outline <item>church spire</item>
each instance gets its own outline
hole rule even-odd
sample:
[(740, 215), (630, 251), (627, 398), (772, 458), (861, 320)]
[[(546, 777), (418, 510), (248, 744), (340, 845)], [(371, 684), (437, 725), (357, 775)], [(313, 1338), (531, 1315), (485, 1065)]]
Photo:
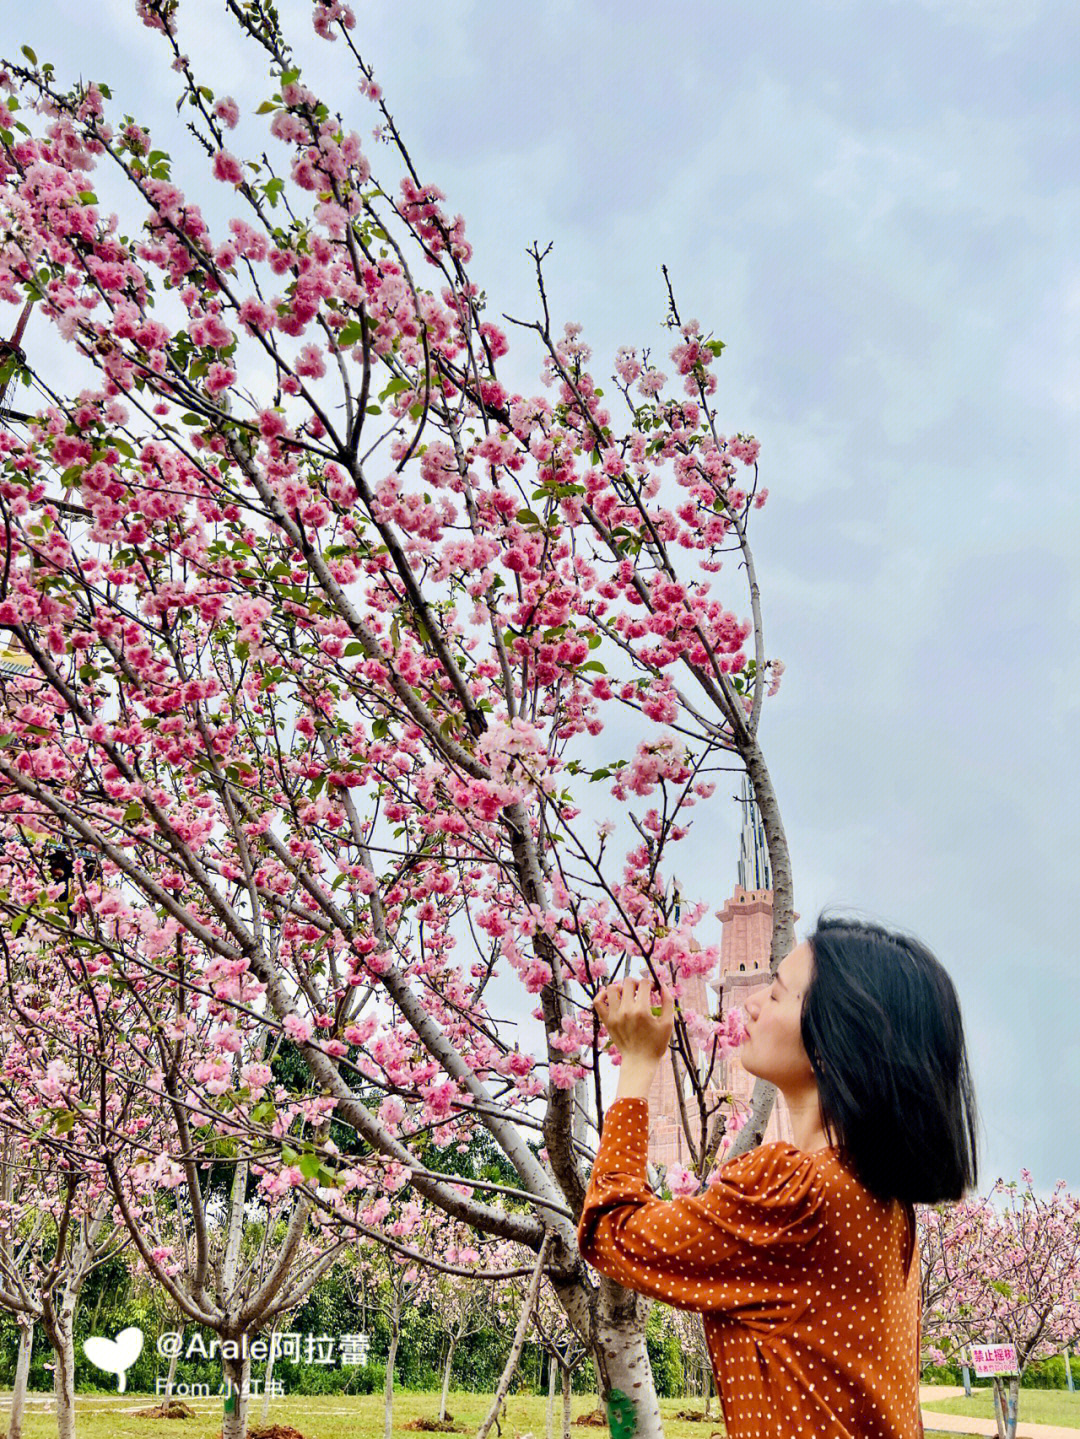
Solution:
[(773, 886), (763, 822), (758, 808), (749, 776), (744, 773), (742, 799), (744, 814), (738, 868), (739, 883), (745, 891), (771, 890)]

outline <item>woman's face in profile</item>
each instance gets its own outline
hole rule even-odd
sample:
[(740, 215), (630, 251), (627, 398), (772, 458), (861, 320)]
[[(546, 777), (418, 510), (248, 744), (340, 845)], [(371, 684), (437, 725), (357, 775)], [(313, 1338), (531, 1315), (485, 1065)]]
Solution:
[(749, 1034), (738, 1050), (739, 1061), (749, 1073), (773, 1083), (785, 1091), (797, 1090), (814, 1079), (813, 1070), (801, 1040), (801, 1013), (803, 1000), (813, 972), (812, 952), (808, 943), (804, 941), (785, 956), (769, 984), (751, 992), (743, 1004)]

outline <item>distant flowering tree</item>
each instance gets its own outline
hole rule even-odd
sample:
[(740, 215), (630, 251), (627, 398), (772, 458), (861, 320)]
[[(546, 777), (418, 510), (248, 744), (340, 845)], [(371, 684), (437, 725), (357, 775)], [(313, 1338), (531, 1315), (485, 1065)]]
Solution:
[[(114, 1222), (114, 1203), (99, 1165), (94, 1172), (77, 1172), (38, 1138), (0, 1122), (0, 1306), (14, 1316), (19, 1336), (7, 1439), (21, 1439), (33, 1333), (39, 1324), (52, 1350), (53, 1385), (59, 1439), (72, 1439), (75, 1434), (74, 1387), (74, 1315), (81, 1290), (90, 1273), (122, 1251), (129, 1241), (123, 1227)], [(58, 1061), (52, 1061), (51, 1078), (58, 1086), (65, 1078)], [(15, 1047), (4, 1043), (5, 1065), (9, 1071)]]
[[(688, 903), (675, 923), (663, 865), (724, 769), (748, 772), (765, 827), (775, 887), (773, 965), (793, 946), (792, 879), (784, 831), (757, 729), (784, 666), (767, 656), (748, 518), (761, 504), (755, 438), (718, 431), (713, 365), (724, 346), (669, 307), (679, 394), (646, 353), (626, 346), (615, 358), (618, 426), (591, 371), (579, 324), (554, 334), (539, 247), (534, 249), (543, 319), (520, 327), (541, 345), (543, 394), (514, 393), (498, 375), (510, 344), (470, 274), (464, 223), (420, 177), (353, 37), (353, 13), (337, 0), (315, 0), (315, 31), (348, 47), (402, 177), (377, 184), (360, 138), (307, 84), (266, 0), (227, 0), (228, 12), (268, 64), (274, 88), (245, 127), (268, 126), (255, 161), (239, 159), (240, 107), (196, 77), (175, 33), (176, 0), (138, 0), (136, 12), (170, 51), (190, 129), (235, 215), (216, 230), (173, 180), (170, 156), (134, 118), (112, 117), (106, 84), (65, 85), (29, 50), (2, 70), (0, 301), (34, 308), (86, 363), (86, 385), (62, 392), (31, 358), (7, 357), (45, 396), (38, 414), (0, 431), (0, 618), (31, 672), (0, 677), (0, 823), (11, 880), (0, 896), (15, 933), (30, 921), (86, 953), (63, 979), (72, 992), (141, 995), (144, 1034), (161, 1036), (181, 1010), (211, 1023), (182, 1062), (184, 1091), (201, 1087), (203, 1122), (264, 1169), (267, 1182), (358, 1234), (354, 1196), (375, 1172), (388, 1194), (404, 1185), (477, 1232), (531, 1248), (593, 1354), (602, 1392), (635, 1395), (639, 1435), (662, 1432), (644, 1344), (645, 1301), (586, 1271), (574, 1240), (587, 1180), (580, 1121), (588, 1089), (600, 1118), (599, 1034), (590, 999), (636, 959), (675, 990), (717, 966), (718, 948), (691, 942), (708, 901)], [(502, 1186), (418, 1170), (411, 1140), (462, 1146), (477, 1124), (488, 1128), (518, 1180)], [(270, 1108), (251, 1068), (264, 1030), (289, 1039), (303, 1071), (295, 1096)], [(536, 1003), (543, 1053), (512, 1043), (508, 1014), (489, 1010), (489, 985), (509, 968)], [(346, 1146), (321, 1137), (297, 1163), (281, 1112), (302, 1099), (354, 1134)], [(733, 1029), (680, 1011), (673, 1040), (696, 1086), (691, 1040), (727, 1053)], [(710, 593), (727, 553), (747, 580), (748, 620)], [(91, 856), (60, 886), (28, 833)], [(776, 1091), (761, 1082), (731, 1155), (760, 1141)], [(594, 841), (579, 824), (582, 791), (602, 784), (610, 806)], [(695, 1140), (704, 1173), (723, 1141), (725, 1112), (714, 1105)], [(101, 169), (127, 189), (125, 218), (103, 214), (93, 184)], [(589, 750), (616, 715), (634, 732), (612, 739), (599, 766)], [(616, 862), (607, 851), (620, 814), (638, 831)], [(93, 1121), (77, 1111), (67, 1142), (89, 1144)]]
[[(571, 1402), (573, 1375), (588, 1355), (588, 1349), (583, 1337), (569, 1322), (565, 1310), (558, 1302), (549, 1285), (543, 1283), (539, 1290), (533, 1313), (533, 1325), (540, 1345), (548, 1357), (548, 1391), (545, 1421), (545, 1439), (555, 1439), (554, 1400), (557, 1381), (561, 1385), (562, 1403), (558, 1439), (571, 1439)], [(517, 1280), (513, 1286), (517, 1292), (522, 1289), (522, 1280)]]
[(1017, 1205), (1016, 1182), (997, 1181), (990, 1195), (1008, 1193), (1008, 1206), (998, 1211), (987, 1198), (951, 1205), (918, 1207), (922, 1268), (922, 1338), (930, 1361), (940, 1364), (957, 1359), (970, 1344), (1011, 1344), (1015, 1347), (1019, 1372), (1012, 1376), (993, 1376), (998, 1439), (1015, 1439), (1020, 1379), (1029, 1364), (1053, 1355), (1080, 1337), (1080, 1199), (1065, 1192), (1065, 1180), (1059, 1179), (1049, 1200), (1040, 1200), (1031, 1189), (1031, 1173), (1021, 1168), (1022, 1191)]
[[(225, 1412), (224, 1439), (242, 1439), (246, 1431), (251, 1341), (276, 1318), (299, 1305), (354, 1235), (335, 1217), (349, 1197), (318, 1182), (327, 1176), (318, 1151), (327, 1147), (329, 1096), (300, 1097), (273, 1081), (271, 1065), (242, 1053), (242, 1037), (219, 1000), (203, 1005), (173, 978), (141, 974), (130, 986), (109, 959), (109, 930), (122, 928), (121, 910), (101, 904), (86, 924), (106, 953), (69, 953), (68, 935), (51, 945), (41, 942), (42, 921), (35, 912), (0, 957), (0, 973), (9, 1003), (0, 1090), (0, 1129), (29, 1153), (45, 1138), (53, 1166), (32, 1165), (22, 1178), (35, 1184), (33, 1205), (48, 1215), (46, 1178), (64, 1203), (51, 1219), (54, 1233), (71, 1235), (51, 1282), (39, 1281), (40, 1300), (27, 1312), (41, 1319), (57, 1355), (57, 1395), (74, 1396), (71, 1334), (75, 1300), (87, 1271), (117, 1248), (117, 1234), (184, 1321), (207, 1327), (217, 1336), (223, 1377), (237, 1401)], [(352, 1200), (354, 1211), (363, 1193), (359, 1182)], [(168, 996), (182, 1003), (168, 1016)], [(0, 1287), (0, 1304), (12, 1300)]]
[[(432, 1233), (435, 1243), (427, 1242), (419, 1299), (447, 1340), (438, 1418), (445, 1421), (454, 1358), (470, 1337), (494, 1326), (512, 1328), (517, 1318), (515, 1275), (527, 1276), (535, 1265), (535, 1256), (501, 1239), (485, 1244), (483, 1253), (476, 1245), (475, 1238), (464, 1225), (448, 1223), (445, 1216), (435, 1210)], [(533, 1263), (522, 1270), (523, 1261), (531, 1258)]]

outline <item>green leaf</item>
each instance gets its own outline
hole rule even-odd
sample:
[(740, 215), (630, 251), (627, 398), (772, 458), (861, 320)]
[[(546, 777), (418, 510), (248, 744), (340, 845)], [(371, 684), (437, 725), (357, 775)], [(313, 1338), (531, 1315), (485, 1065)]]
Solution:
[(38, 63), (37, 57), (34, 51), (27, 45), (22, 45), (21, 50), (22, 54), (30, 61), (31, 65), (36, 67)]
[(16, 743), (18, 737), (12, 733), (0, 734), (0, 748), (8, 748)]
[(28, 916), (28, 912), (22, 912), (13, 918), (10, 925), (10, 931), (13, 937), (17, 937), (27, 920)]
[(88, 205), (98, 203), (96, 194), (91, 191), (87, 190), (78, 192), (78, 198), (82, 204)]
[(305, 1153), (300, 1157), (298, 1166), (305, 1179), (311, 1180), (317, 1177), (321, 1165), (321, 1161), (318, 1155), (313, 1153)]
[(142, 804), (136, 800), (128, 805), (124, 812), (123, 820), (126, 825), (133, 825), (139, 823), (143, 818), (144, 813)]
[(76, 1120), (76, 1115), (74, 1111), (67, 1109), (58, 1113), (56, 1118), (55, 1131), (58, 1135), (68, 1134), (73, 1128)]
[(270, 100), (266, 100), (257, 109), (255, 113), (261, 115), (275, 111), (279, 108), (278, 104)]

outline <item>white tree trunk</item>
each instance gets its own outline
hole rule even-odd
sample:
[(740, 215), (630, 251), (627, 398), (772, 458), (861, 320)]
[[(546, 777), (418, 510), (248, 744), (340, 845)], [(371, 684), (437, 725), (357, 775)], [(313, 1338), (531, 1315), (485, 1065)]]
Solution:
[(272, 1326), (269, 1338), (269, 1354), (267, 1359), (263, 1384), (264, 1384), (261, 1410), (261, 1423), (262, 1427), (267, 1427), (271, 1385), (276, 1354), (275, 1339), (277, 1328), (276, 1323)]
[(222, 1427), (222, 1439), (246, 1439), (250, 1378), (250, 1354), (246, 1354), (241, 1358), (222, 1357), (223, 1377), (227, 1391), (231, 1387), (231, 1395), (226, 1395)]
[(47, 1332), (54, 1354), (54, 1386), (58, 1439), (75, 1439), (73, 1314), (71, 1310), (63, 1306), (53, 1312), (51, 1324), (47, 1324)]
[(8, 1434), (8, 1439), (21, 1439), (28, 1377), (34, 1328), (34, 1321), (30, 1315), (20, 1314), (16, 1316), (19, 1334), (19, 1341), (16, 1368), (12, 1395)]
[(1018, 1415), (1019, 1376), (1009, 1376), (1006, 1383), (1005, 1376), (993, 1376), (992, 1383), (994, 1398), (995, 1418), (999, 1439), (1015, 1439)]
[[(602, 1406), (609, 1411), (614, 1396), (621, 1394), (626, 1399), (613, 1401), (623, 1405), (627, 1400), (634, 1405), (634, 1439), (663, 1439), (663, 1426), (646, 1346), (644, 1320), (633, 1313), (637, 1306), (627, 1306), (627, 1315), (610, 1317), (598, 1312), (595, 1330), (594, 1364), (597, 1370), (599, 1395)], [(605, 1309), (602, 1295), (598, 1311)]]
[(185, 1331), (185, 1326), (181, 1325), (181, 1341), (170, 1357), (169, 1366), (167, 1373), (164, 1403), (166, 1410), (171, 1403), (176, 1371), (178, 1364), (180, 1349), (183, 1344), (183, 1338)]
[(448, 1353), (444, 1373), (439, 1414), (439, 1420), (445, 1420), (452, 1363), (457, 1341), (456, 1336), (451, 1335)]
[(994, 1397), (994, 1422), (998, 1427), (998, 1439), (1005, 1439), (1005, 1411), (1001, 1401), (1001, 1382), (996, 1374), (989, 1382), (989, 1386)]
[(562, 1439), (571, 1439), (571, 1405), (572, 1383), (572, 1372), (568, 1364), (562, 1371), (563, 1409)]
[(391, 1338), (387, 1359), (384, 1392), (384, 1439), (392, 1439), (393, 1394), (394, 1390), (394, 1366), (399, 1339), (399, 1328), (397, 1322), (397, 1314), (395, 1311), (395, 1322), (392, 1329)]
[(546, 1417), (546, 1427), (545, 1431), (546, 1439), (554, 1439), (553, 1431), (554, 1398), (555, 1394), (558, 1366), (553, 1356), (549, 1353), (548, 1395)]
[(1018, 1376), (1010, 1376), (1008, 1383), (1007, 1439), (1015, 1439), (1018, 1416), (1018, 1404), (1020, 1381)]

